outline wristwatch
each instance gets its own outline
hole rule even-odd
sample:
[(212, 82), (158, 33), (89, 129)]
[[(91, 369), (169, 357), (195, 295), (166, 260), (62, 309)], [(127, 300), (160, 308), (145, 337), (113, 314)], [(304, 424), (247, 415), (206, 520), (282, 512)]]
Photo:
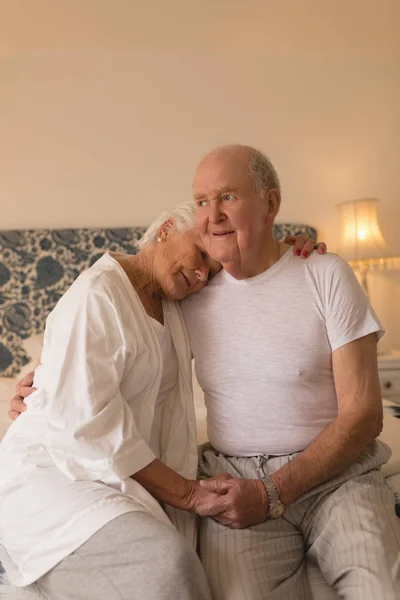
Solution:
[(267, 492), (269, 499), (269, 506), (268, 517), (273, 519), (277, 519), (283, 516), (285, 508), (283, 504), (280, 500), (278, 492), (276, 487), (274, 483), (270, 477), (266, 477), (261, 479), (262, 482)]

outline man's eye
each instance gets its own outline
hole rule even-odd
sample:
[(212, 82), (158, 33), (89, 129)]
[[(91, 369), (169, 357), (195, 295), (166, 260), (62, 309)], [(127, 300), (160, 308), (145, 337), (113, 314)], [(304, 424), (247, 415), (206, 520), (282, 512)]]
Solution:
[(233, 197), (231, 194), (225, 194), (223, 197), (223, 199), (229, 202), (230, 201), (234, 198)]
[(197, 206), (200, 207), (202, 207), (206, 206), (206, 202), (205, 200), (201, 200), (197, 202)]

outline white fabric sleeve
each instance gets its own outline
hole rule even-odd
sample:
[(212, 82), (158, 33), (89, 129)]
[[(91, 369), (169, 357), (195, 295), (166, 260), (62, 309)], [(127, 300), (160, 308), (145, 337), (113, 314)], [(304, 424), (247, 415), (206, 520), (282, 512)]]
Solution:
[[(45, 367), (45, 409), (48, 428), (47, 449), (58, 468), (72, 479), (104, 480), (125, 479), (153, 461), (156, 457), (140, 434), (131, 410), (120, 392), (120, 386), (128, 359), (131, 365), (135, 357), (127, 353), (123, 332), (124, 325), (119, 316), (118, 301), (112, 302), (108, 294), (97, 290), (85, 289), (83, 293), (66, 295), (60, 301), (53, 314), (46, 337), (48, 345), (43, 357), (48, 363)], [(130, 328), (135, 327), (134, 314), (131, 314)]]
[(360, 285), (355, 274), (349, 264), (338, 256), (326, 275), (327, 279), (324, 286), (324, 298), (326, 325), (329, 342), (333, 351), (348, 343), (372, 333), (377, 333), (377, 341), (383, 336), (384, 330)]

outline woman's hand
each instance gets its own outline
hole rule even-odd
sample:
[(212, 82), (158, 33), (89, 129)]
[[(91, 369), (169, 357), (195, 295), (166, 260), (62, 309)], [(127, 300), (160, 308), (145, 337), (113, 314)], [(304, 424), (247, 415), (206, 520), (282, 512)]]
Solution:
[(294, 254), (303, 258), (308, 258), (312, 252), (316, 249), (318, 254), (325, 254), (327, 251), (327, 247), (324, 242), (316, 243), (316, 240), (310, 237), (305, 234), (298, 234), (300, 235), (293, 236), (289, 235), (284, 239), (284, 243), (288, 244), (293, 246), (293, 252)]
[(221, 474), (206, 481), (215, 482), (210, 484), (210, 489), (203, 485), (204, 481), (192, 481), (188, 483), (188, 493), (185, 503), (189, 511), (195, 513), (201, 517), (216, 517), (220, 514), (225, 512), (228, 506), (225, 496), (229, 488), (225, 486), (225, 482), (233, 478), (229, 473), (221, 473)]
[[(223, 500), (224, 491), (218, 492), (210, 491), (201, 487), (199, 481), (184, 478), (162, 462), (157, 457), (145, 467), (131, 476), (159, 501), (179, 509), (194, 513), (203, 516), (213, 516), (223, 512), (226, 508), (226, 504)], [(225, 473), (218, 476), (219, 480), (231, 478), (230, 474)]]
[(8, 411), (8, 415), (10, 419), (15, 420), (20, 414), (26, 410), (26, 405), (23, 398), (27, 398), (30, 394), (34, 392), (36, 388), (31, 387), (33, 384), (34, 372), (30, 372), (23, 378), (19, 382), (16, 387), (16, 394), (10, 402), (10, 410)]

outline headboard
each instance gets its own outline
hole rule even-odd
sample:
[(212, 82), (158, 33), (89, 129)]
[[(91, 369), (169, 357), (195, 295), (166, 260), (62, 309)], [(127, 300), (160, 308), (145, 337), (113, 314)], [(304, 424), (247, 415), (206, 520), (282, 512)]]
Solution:
[[(47, 316), (61, 297), (79, 274), (92, 265), (105, 251), (117, 251), (132, 254), (137, 253), (137, 242), (145, 231), (145, 227), (129, 227), (131, 228), (75, 229), (38, 229), (11, 231), (0, 231), (0, 377), (15, 377), (23, 366), (31, 360), (23, 343), (30, 337), (43, 332)], [(295, 235), (303, 232), (316, 239), (317, 230), (307, 225), (285, 223), (274, 225), (274, 233), (277, 239), (282, 239), (287, 235)]]

